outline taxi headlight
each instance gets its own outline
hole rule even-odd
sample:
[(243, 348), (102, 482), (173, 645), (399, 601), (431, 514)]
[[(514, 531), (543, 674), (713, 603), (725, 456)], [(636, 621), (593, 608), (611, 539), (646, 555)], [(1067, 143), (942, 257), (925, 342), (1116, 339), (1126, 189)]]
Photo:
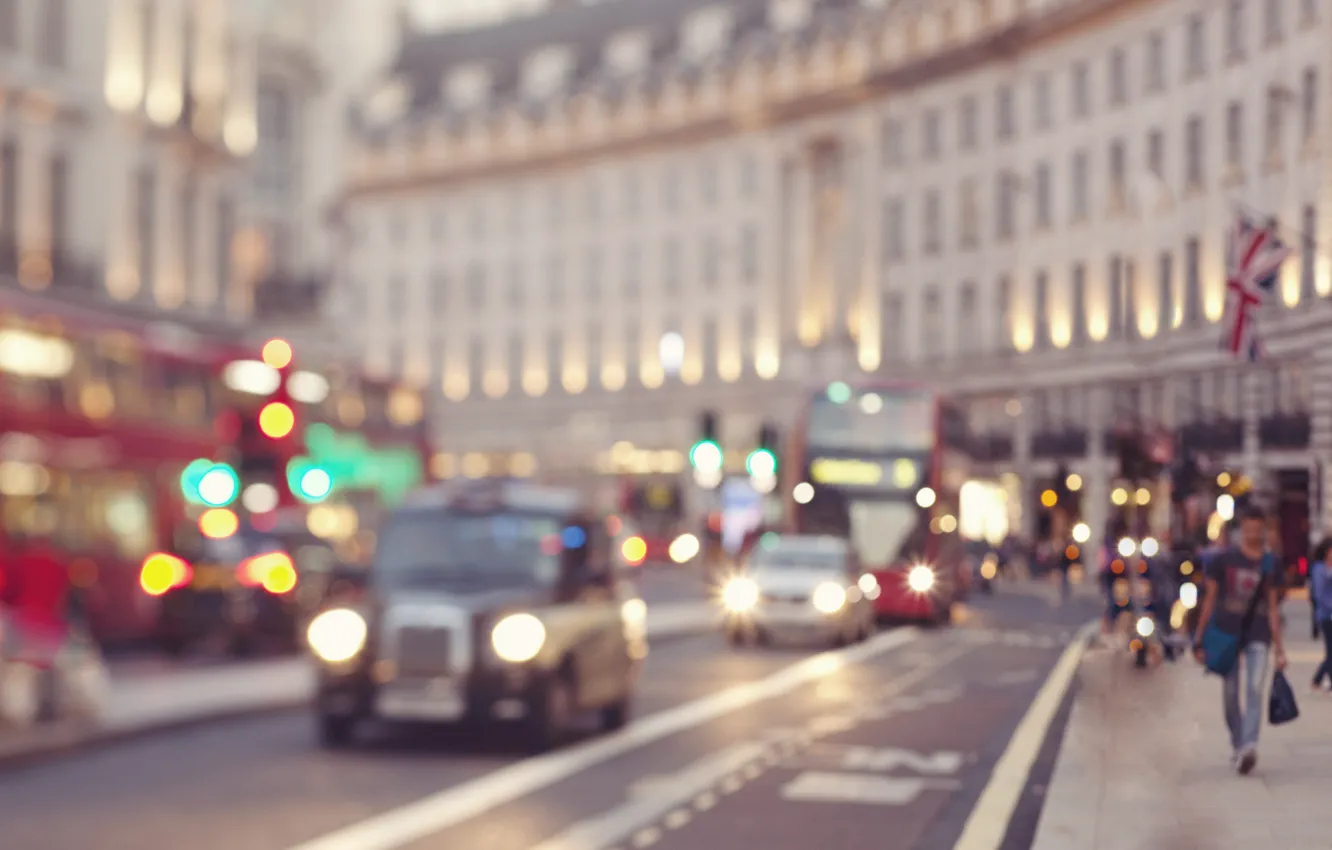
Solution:
[(917, 565), (910, 570), (907, 577), (908, 585), (912, 591), (919, 593), (926, 593), (934, 587), (936, 579), (934, 571), (930, 567), (923, 565)]
[(1139, 635), (1143, 637), (1149, 637), (1154, 633), (1155, 627), (1155, 623), (1151, 617), (1144, 616), (1139, 618), (1136, 624), (1136, 630)]
[(728, 610), (738, 613), (748, 611), (756, 605), (759, 597), (759, 591), (757, 585), (749, 578), (734, 578), (727, 582), (723, 589), (723, 603)]
[(511, 614), (501, 620), (492, 631), (491, 640), (493, 648), (500, 659), (510, 663), (523, 663), (535, 658), (542, 648), (546, 639), (546, 628), (539, 618), (527, 613)]
[(846, 603), (847, 599), (846, 588), (834, 582), (824, 582), (816, 587), (812, 595), (812, 603), (817, 610), (825, 614), (833, 614), (841, 610)]
[(317, 615), (307, 627), (307, 641), (314, 654), (323, 661), (334, 664), (349, 662), (362, 650), (366, 642), (368, 631), (365, 619), (358, 613), (349, 609), (332, 609)]

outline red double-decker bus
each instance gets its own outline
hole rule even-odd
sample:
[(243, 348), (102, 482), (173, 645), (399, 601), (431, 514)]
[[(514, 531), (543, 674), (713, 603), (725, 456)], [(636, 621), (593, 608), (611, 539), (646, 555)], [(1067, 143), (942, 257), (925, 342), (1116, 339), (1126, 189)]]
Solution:
[(857, 387), (839, 382), (811, 394), (794, 429), (785, 465), (784, 488), (790, 528), (797, 534), (832, 535), (848, 538), (877, 584), (865, 589), (881, 618), (947, 622), (954, 604), (968, 594), (972, 578), (959, 529), (959, 494), (968, 474), (967, 429), (963, 415), (954, 405), (926, 387), (900, 383), (865, 384)]
[[(109, 647), (162, 639), (164, 598), (191, 575), (190, 553), (199, 548), (204, 506), (188, 502), (181, 476), (194, 461), (207, 460), (230, 465), (238, 475), (237, 497), (229, 509), (239, 515), (231, 531), (213, 526), (210, 537), (250, 527), (280, 530), (305, 527), (310, 505), (325, 500), (336, 522), (321, 529), (340, 543), (356, 544), (356, 528), (373, 524), (373, 509), (425, 479), (427, 465), (426, 424), (419, 394), (361, 377), (353, 370), (303, 371), (295, 359), (265, 379), (260, 345), (242, 342), (234, 329), (160, 322), (150, 314), (6, 290), (0, 293), (0, 567), (33, 539), (52, 543), (62, 552), (95, 637)], [(340, 479), (324, 499), (299, 500), (293, 492), (292, 461), (302, 459)], [(262, 410), (277, 401), (291, 408), (291, 428), (275, 438), (258, 427)], [(181, 574), (178, 582), (161, 583), (168, 566)], [(369, 493), (361, 509), (347, 503)]]

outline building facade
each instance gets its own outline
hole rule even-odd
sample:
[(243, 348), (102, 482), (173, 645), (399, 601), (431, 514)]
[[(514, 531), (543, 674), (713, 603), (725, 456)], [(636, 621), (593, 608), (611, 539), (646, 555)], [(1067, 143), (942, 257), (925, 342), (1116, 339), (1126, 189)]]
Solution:
[[(610, 448), (669, 472), (705, 407), (721, 410), (732, 455), (744, 454), (765, 415), (786, 425), (805, 386), (858, 376), (917, 377), (967, 400), (979, 451), (995, 471), (1013, 468), (1025, 478), (1021, 499), (1062, 466), (1084, 478), (1088, 521), (1098, 528), (1109, 508), (1116, 467), (1105, 436), (1119, 422), (1180, 432), (1215, 464), (1267, 478), (1295, 475), (1319, 507), (1332, 451), (1332, 365), (1324, 351), (1332, 329), (1332, 182), (1326, 162), (1332, 8), (1317, 0), (965, 0), (891, 3), (868, 0), (610, 0), (560, 8), (465, 32), (405, 33), (394, 64), (362, 106), (339, 209), (346, 235), (339, 285), (345, 328), (372, 366), (429, 386), (440, 402), (443, 446), (481, 472), (506, 452), (534, 452), (541, 468), (569, 472), (604, 468)], [(1260, 365), (1240, 364), (1217, 349), (1225, 303), (1225, 234), (1238, 210), (1274, 219), (1294, 253), (1260, 322), (1270, 354)]]
[(300, 166), (306, 113), (319, 91), (318, 55), (319, 5), (301, 0), (237, 3), (222, 0), (0, 0), (0, 277), (34, 291), (64, 292), (76, 297), (142, 303), (154, 308), (244, 319), (255, 314), (257, 292), (307, 278), (321, 267), (316, 247), (305, 238), (318, 219), (303, 194)]

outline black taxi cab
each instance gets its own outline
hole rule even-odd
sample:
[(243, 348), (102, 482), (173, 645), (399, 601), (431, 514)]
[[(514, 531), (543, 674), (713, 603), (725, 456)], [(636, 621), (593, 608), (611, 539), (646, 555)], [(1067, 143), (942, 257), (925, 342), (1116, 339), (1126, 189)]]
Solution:
[(535, 750), (558, 746), (579, 716), (596, 710), (605, 729), (616, 729), (627, 723), (639, 669), (647, 652), (645, 603), (621, 576), (611, 552), (605, 523), (582, 510), (574, 493), (509, 481), (442, 484), (416, 494), (390, 515), (380, 531), (365, 590), (353, 601), (331, 602), (308, 624), (307, 641), (319, 668), (315, 708), (320, 741), (329, 748), (349, 745), (364, 722), (514, 724)]

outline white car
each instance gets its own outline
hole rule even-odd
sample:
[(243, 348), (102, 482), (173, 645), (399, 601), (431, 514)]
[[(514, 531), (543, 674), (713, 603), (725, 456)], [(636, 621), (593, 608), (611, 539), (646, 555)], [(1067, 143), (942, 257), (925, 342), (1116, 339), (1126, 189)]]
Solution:
[(858, 557), (846, 541), (835, 537), (768, 535), (755, 546), (741, 572), (724, 584), (722, 601), (726, 609), (725, 634), (734, 646), (753, 641), (764, 645), (775, 639), (805, 639), (842, 645), (865, 639), (874, 632), (875, 618), (871, 600), (877, 590), (873, 577), (861, 573)]

